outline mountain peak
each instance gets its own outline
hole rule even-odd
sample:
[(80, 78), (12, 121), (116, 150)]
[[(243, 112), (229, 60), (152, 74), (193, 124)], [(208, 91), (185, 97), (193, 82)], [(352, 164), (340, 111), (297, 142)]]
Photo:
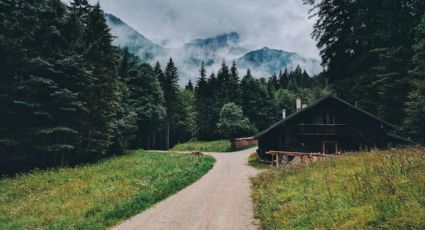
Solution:
[(111, 30), (111, 34), (116, 37), (113, 42), (114, 45), (122, 47), (127, 47), (130, 52), (139, 56), (142, 61), (146, 62), (154, 60), (155, 57), (165, 52), (164, 48), (160, 46), (148, 39), (133, 28), (124, 22), (119, 18), (111, 14), (105, 14), (106, 21)]
[(320, 66), (318, 62), (314, 60), (307, 59), (303, 57), (296, 53), (284, 51), (283, 50), (273, 49), (267, 47), (263, 47), (263, 48), (249, 52), (242, 57), (237, 60), (237, 65), (243, 68), (248, 68), (262, 72), (268, 75), (274, 73), (276, 73), (285, 68), (290, 70), (294, 68), (299, 65), (305, 69), (309, 72), (313, 74), (319, 72)]
[(105, 13), (105, 18), (111, 22), (113, 24), (124, 24), (124, 23), (121, 19), (114, 15), (107, 13)]
[(221, 34), (215, 37), (218, 39), (225, 39), (231, 41), (239, 41), (240, 37), (238, 33), (236, 32), (229, 32), (231, 33), (227, 33)]
[(197, 39), (190, 42), (185, 45), (190, 46), (194, 46), (209, 47), (213, 46), (217, 48), (220, 48), (228, 46), (230, 44), (235, 44), (239, 42), (240, 37), (238, 33), (236, 32), (229, 32), (231, 33), (226, 33), (218, 35), (217, 36), (204, 39)]
[(209, 38), (197, 39), (185, 44), (183, 47), (168, 49), (156, 44), (145, 37), (140, 33), (117, 17), (111, 14), (105, 14), (107, 22), (111, 29), (111, 33), (115, 36), (114, 45), (122, 47), (127, 47), (129, 51), (139, 56), (142, 62), (148, 62), (152, 63), (157, 60), (162, 62), (164, 57), (175, 56), (177, 65), (188, 72), (183, 73), (189, 77), (197, 76), (199, 67), (203, 61), (207, 67), (221, 63), (224, 58), (228, 60), (235, 60), (240, 69), (250, 68), (258, 76), (267, 76), (286, 68), (292, 69), (299, 65), (310, 73), (316, 73), (321, 70), (319, 61), (304, 58), (298, 54), (277, 49), (275, 49), (265, 46), (259, 49), (250, 51), (240, 44), (240, 35), (236, 32), (231, 32), (218, 34)]

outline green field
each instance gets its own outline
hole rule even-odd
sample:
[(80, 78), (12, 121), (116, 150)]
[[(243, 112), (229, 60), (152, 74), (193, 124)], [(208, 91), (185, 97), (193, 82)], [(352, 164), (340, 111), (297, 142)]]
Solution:
[(256, 208), (256, 217), (259, 218), (264, 229), (310, 229), (314, 228), (325, 229), (425, 229), (425, 150), (420, 148), (405, 149), (385, 151), (375, 151), (367, 153), (352, 154), (324, 162), (315, 163), (308, 166), (296, 166), (282, 170), (268, 170), (253, 179), (253, 197)]
[(171, 151), (188, 151), (199, 150), (203, 152), (228, 152), (232, 150), (231, 147), (231, 143), (227, 140), (219, 140), (215, 141), (192, 141), (176, 145), (176, 146), (171, 149)]
[(71, 169), (63, 169), (35, 172), (11, 178), (0, 179), (0, 229), (103, 229), (129, 217), (149, 207), (195, 181), (207, 172), (214, 165), (214, 159), (210, 157), (198, 157), (187, 154), (148, 153), (141, 151), (137, 151), (130, 154), (106, 160), (98, 164), (83, 166)]
[(232, 147), (230, 141), (226, 140), (218, 140), (216, 141), (192, 141), (176, 145), (176, 146), (171, 149), (171, 151), (191, 151), (198, 150), (204, 152), (225, 152), (238, 151), (254, 147), (254, 145), (250, 146), (246, 146), (242, 148), (236, 149), (232, 149)]

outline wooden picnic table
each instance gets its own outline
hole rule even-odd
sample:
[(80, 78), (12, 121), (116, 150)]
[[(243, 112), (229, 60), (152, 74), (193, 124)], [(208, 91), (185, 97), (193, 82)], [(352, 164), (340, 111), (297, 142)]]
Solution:
[(306, 162), (314, 157), (328, 157), (330, 156), (325, 154), (319, 153), (311, 153), (299, 152), (279, 151), (269, 151), (265, 153), (268, 154), (272, 156), (272, 165), (276, 165), (276, 167), (279, 167), (279, 159), (284, 156), (289, 157), (300, 157), (302, 163)]

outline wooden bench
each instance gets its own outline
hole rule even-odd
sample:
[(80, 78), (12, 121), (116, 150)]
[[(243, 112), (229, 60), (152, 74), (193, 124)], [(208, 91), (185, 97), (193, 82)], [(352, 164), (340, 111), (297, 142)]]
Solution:
[(279, 159), (283, 157), (283, 156), (288, 157), (299, 157), (301, 158), (301, 162), (304, 163), (308, 162), (308, 160), (312, 160), (313, 158), (317, 158), (328, 157), (330, 156), (325, 154), (319, 153), (310, 153), (298, 152), (278, 151), (269, 151), (265, 153), (272, 156), (272, 165), (274, 165), (277, 167), (279, 167)]

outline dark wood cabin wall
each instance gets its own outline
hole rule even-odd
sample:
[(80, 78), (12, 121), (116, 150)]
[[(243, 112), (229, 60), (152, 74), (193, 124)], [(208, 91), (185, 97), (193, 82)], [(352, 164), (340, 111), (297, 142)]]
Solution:
[[(261, 137), (259, 141), (259, 151), (264, 152), (270, 150), (279, 150), (309, 152), (322, 152), (322, 141), (337, 141), (339, 149), (343, 151), (355, 151), (367, 148), (369, 149), (374, 147), (383, 148), (387, 147), (388, 143), (391, 139), (386, 136), (386, 133), (391, 130), (388, 126), (378, 121), (363, 113), (334, 101), (330, 100), (299, 115), (288, 121), (283, 125), (276, 127), (268, 133)], [(327, 113), (335, 113), (335, 124), (346, 124), (351, 126), (351, 135), (336, 135), (328, 136), (324, 135), (300, 136), (296, 133), (298, 124), (322, 124), (322, 117)]]
[(278, 150), (283, 148), (283, 144), (281, 141), (282, 126), (278, 126), (259, 138), (258, 147), (258, 154), (262, 160), (266, 160), (267, 161), (271, 160), (271, 156), (270, 155), (266, 155), (265, 152), (271, 150)]

